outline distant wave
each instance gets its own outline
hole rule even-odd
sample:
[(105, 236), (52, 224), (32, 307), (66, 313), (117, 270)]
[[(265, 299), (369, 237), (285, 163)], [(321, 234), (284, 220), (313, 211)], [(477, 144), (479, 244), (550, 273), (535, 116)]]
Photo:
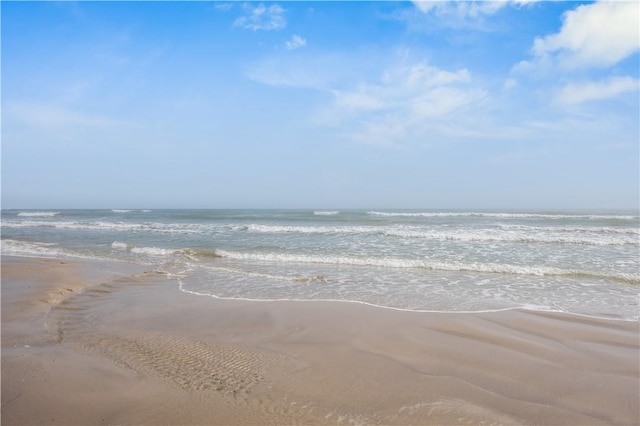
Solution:
[(564, 226), (553, 226), (545, 227), (525, 225), (509, 224), (500, 224), (497, 228), (507, 230), (517, 230), (529, 232), (547, 232), (552, 231), (561, 232), (602, 233), (606, 234), (610, 233), (615, 234), (633, 234), (640, 235), (640, 228), (618, 227), (607, 226), (603, 227)]
[(550, 231), (545, 227), (545, 231), (535, 232), (523, 232), (488, 230), (460, 231), (445, 232), (434, 230), (421, 231), (403, 230), (395, 230), (385, 231), (384, 235), (405, 238), (421, 238), (430, 240), (471, 242), (491, 242), (569, 244), (604, 246), (629, 245), (640, 245), (640, 238), (636, 232), (611, 234), (593, 233), (585, 235), (577, 235), (571, 231), (559, 232)]
[(292, 233), (315, 234), (352, 234), (375, 233), (381, 233), (383, 228), (370, 226), (301, 226), (279, 225), (250, 224), (242, 227), (242, 229), (249, 232), (264, 233)]
[(243, 227), (247, 232), (264, 233), (336, 234), (376, 234), (390, 237), (409, 238), (418, 238), (443, 241), (480, 242), (505, 242), (579, 244), (605, 246), (610, 245), (640, 245), (639, 231), (632, 228), (626, 228), (600, 227), (591, 229), (586, 227), (579, 228), (584, 233), (577, 235), (574, 228), (568, 227), (561, 228), (547, 227), (526, 227), (499, 229), (494, 228), (469, 230), (451, 229), (427, 229), (420, 227), (396, 226), (391, 227), (381, 226), (296, 226), (251, 224)]
[(325, 216), (329, 216), (336, 215), (340, 213), (339, 211), (314, 211), (314, 215)]
[(98, 221), (26, 221), (2, 221), (2, 227), (13, 228), (48, 227), (61, 229), (82, 230), (99, 230), (122, 231), (143, 231), (165, 233), (200, 233), (207, 230), (216, 229), (207, 225), (186, 223), (182, 224), (172, 224), (145, 222), (141, 223), (114, 222)]
[(59, 214), (61, 212), (20, 212), (16, 215), (18, 216), (25, 217), (53, 217)]
[(138, 223), (98, 221), (93, 222), (44, 220), (7, 220), (2, 222), (2, 227), (9, 228), (49, 227), (58, 229), (119, 231), (126, 232), (134, 231), (171, 234), (192, 234), (241, 232), (278, 234), (283, 233), (342, 235), (375, 235), (394, 238), (412, 238), (439, 241), (529, 243), (573, 244), (603, 246), (628, 245), (640, 245), (640, 230), (636, 228), (600, 227), (572, 227), (568, 226), (558, 227), (551, 226), (539, 227), (520, 225), (499, 225), (495, 227), (472, 229), (464, 229), (453, 227), (433, 227), (402, 225), (382, 226), (368, 226), (364, 225), (348, 226), (304, 226), (253, 224), (241, 225), (215, 224), (142, 222)]
[(391, 212), (369, 211), (367, 215), (386, 217), (484, 217), (510, 219), (524, 219), (529, 218), (552, 219), (606, 219), (629, 220), (639, 219), (639, 216), (625, 215), (607, 215), (585, 214), (561, 214), (515, 213), (501, 213), (479, 212)]
[(125, 209), (112, 209), (111, 211), (114, 213), (127, 213), (132, 211), (133, 210)]

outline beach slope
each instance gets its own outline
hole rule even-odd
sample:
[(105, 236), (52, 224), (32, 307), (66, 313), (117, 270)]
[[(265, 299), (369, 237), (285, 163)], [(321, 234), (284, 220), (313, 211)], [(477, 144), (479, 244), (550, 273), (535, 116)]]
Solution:
[(469, 314), (403, 312), (352, 303), (314, 302), (260, 302), (219, 300), (180, 292), (176, 278), (138, 265), (58, 259), (2, 257), (2, 425), (52, 424), (364, 424), (606, 424), (639, 425), (639, 323), (546, 312), (518, 310)]

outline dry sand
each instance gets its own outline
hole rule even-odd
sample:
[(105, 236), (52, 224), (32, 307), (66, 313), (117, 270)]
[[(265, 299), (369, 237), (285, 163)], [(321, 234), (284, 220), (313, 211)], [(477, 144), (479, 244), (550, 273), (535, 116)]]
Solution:
[(2, 257), (2, 424), (150, 424), (568, 424), (639, 424), (639, 323), (519, 310), (474, 314), (430, 314), (394, 311), (351, 303), (223, 301), (181, 293), (175, 279), (130, 265), (49, 259)]

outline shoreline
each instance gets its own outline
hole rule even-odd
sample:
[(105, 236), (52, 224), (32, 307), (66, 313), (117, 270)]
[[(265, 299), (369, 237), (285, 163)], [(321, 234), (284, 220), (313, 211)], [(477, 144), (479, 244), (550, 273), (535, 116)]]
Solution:
[(597, 320), (601, 320), (631, 322), (636, 322), (640, 321), (640, 317), (636, 318), (616, 318), (608, 316), (602, 316), (549, 309), (537, 309), (533, 307), (512, 307), (467, 311), (452, 311), (426, 310), (402, 308), (380, 305), (363, 301), (344, 299), (263, 299), (236, 297), (225, 297), (209, 294), (199, 293), (195, 291), (187, 290), (179, 283), (180, 291), (189, 294), (199, 297), (207, 297), (215, 300), (228, 301), (241, 301), (261, 303), (276, 303), (280, 302), (305, 303), (343, 303), (368, 306), (374, 308), (402, 312), (421, 314), (437, 314), (448, 315), (481, 314), (514, 311), (549, 313), (589, 318)]
[(414, 312), (356, 303), (226, 300), (213, 297), (197, 297), (180, 290), (177, 279), (134, 265), (77, 260), (2, 256), (2, 419), (4, 424), (258, 424), (270, 423), (337, 424), (359, 423), (374, 424), (636, 424), (640, 421), (638, 321), (523, 309), (476, 313)]
[[(455, 315), (492, 313), (512, 311), (523, 311), (564, 314), (589, 318), (613, 321), (640, 322), (640, 311), (635, 318), (615, 317), (611, 316), (572, 312), (529, 305), (525, 306), (518, 306), (490, 309), (466, 310), (445, 310), (413, 309), (388, 306), (358, 300), (342, 299), (296, 299), (290, 298), (268, 299), (262, 299), (246, 297), (228, 297), (194, 291), (185, 289), (182, 282), (178, 279), (178, 286), (181, 292), (195, 296), (224, 301), (241, 301), (261, 303), (285, 302), (300, 303), (313, 303), (317, 302), (330, 303), (342, 303), (362, 305), (380, 309), (421, 314), (448, 314)], [(8, 254), (1, 257), (8, 259), (14, 258), (19, 259), (67, 260), (72, 262), (107, 265), (129, 265), (132, 271), (136, 268), (148, 269), (149, 264), (138, 264), (121, 259), (111, 258), (98, 259), (69, 256), (59, 256), (61, 257), (17, 254)]]

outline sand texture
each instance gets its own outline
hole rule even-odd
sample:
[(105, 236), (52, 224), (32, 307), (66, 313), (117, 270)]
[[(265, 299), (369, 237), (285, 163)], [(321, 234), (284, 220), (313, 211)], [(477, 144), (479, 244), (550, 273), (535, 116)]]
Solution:
[(176, 278), (135, 265), (51, 259), (2, 257), (2, 425), (57, 424), (61, 425), (132, 424), (165, 425), (208, 424), (483, 424), (531, 424), (540, 425), (639, 424), (640, 376), (639, 323), (521, 310), (472, 314), (431, 314), (395, 311), (351, 303), (227, 301), (181, 293)]

